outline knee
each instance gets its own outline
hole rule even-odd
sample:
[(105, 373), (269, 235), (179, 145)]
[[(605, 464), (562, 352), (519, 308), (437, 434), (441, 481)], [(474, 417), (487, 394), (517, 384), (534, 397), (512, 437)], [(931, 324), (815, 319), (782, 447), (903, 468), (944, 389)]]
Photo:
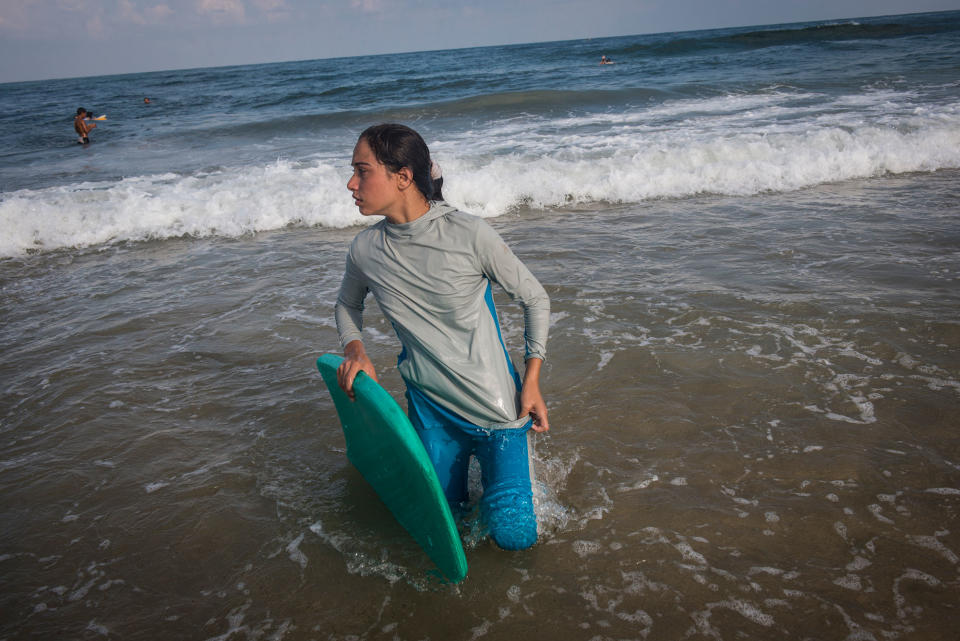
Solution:
[(484, 514), (491, 537), (500, 548), (506, 550), (521, 550), (529, 548), (535, 544), (538, 538), (537, 523), (533, 504), (531, 496), (518, 493), (504, 493), (484, 501)]

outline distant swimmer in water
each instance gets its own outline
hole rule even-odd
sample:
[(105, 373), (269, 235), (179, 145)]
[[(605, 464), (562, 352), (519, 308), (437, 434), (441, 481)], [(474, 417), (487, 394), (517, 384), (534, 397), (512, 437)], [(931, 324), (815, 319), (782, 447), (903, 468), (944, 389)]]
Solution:
[(87, 121), (90, 117), (86, 109), (81, 107), (78, 107), (74, 122), (75, 131), (78, 135), (78, 144), (89, 144), (89, 132), (93, 129), (97, 127), (96, 123), (88, 122)]
[(606, 56), (607, 55), (602, 55), (600, 63), (602, 65), (610, 64), (614, 64), (615, 63)]
[(143, 100), (144, 104), (150, 104), (151, 100), (147, 97), (146, 96)]

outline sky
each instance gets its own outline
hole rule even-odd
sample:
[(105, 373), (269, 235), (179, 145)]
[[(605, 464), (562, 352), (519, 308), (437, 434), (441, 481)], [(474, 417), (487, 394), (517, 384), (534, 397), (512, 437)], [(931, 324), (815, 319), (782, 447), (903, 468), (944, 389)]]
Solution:
[(0, 83), (34, 80), (416, 51), (809, 21), (960, 9), (959, 0), (327, 0), (0, 0)]

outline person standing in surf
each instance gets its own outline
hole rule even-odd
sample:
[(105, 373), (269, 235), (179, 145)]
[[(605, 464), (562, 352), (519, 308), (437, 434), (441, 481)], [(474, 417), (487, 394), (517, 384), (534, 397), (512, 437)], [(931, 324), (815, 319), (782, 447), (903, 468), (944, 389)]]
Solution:
[[(545, 432), (550, 428), (539, 381), (549, 329), (549, 297), (539, 282), (486, 222), (438, 200), (429, 149), (418, 132), (399, 124), (381, 124), (366, 129), (360, 136), (352, 156), (353, 174), (347, 185), (362, 215), (385, 218), (357, 234), (350, 247), (334, 314), (345, 359), (338, 370), (338, 383), (351, 398), (354, 378), (362, 370), (376, 380), (376, 371), (362, 343), (362, 316), (366, 295), (371, 292), (402, 343), (397, 367), (405, 383), (409, 417), (427, 451), (449, 502), (456, 511), (467, 502), (467, 471), (471, 454), (480, 462), (484, 490), (480, 509), (494, 541), (503, 549), (516, 550), (531, 547), (538, 539), (533, 500), (530, 431)], [(524, 307), (525, 371), (521, 382), (503, 342), (492, 296), (491, 283), (496, 283)]]
[(75, 131), (78, 135), (78, 144), (89, 144), (89, 132), (97, 126), (96, 123), (87, 122), (89, 115), (85, 108), (79, 107), (77, 110), (74, 122)]

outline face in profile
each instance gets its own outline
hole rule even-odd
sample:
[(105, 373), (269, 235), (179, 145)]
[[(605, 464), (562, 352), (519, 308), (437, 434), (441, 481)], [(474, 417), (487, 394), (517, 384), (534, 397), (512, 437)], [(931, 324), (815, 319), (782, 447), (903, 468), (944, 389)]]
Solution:
[(351, 191), (360, 213), (366, 216), (375, 215), (386, 215), (400, 200), (401, 194), (397, 184), (397, 174), (390, 172), (376, 157), (367, 142), (361, 139), (355, 147), (352, 159), (353, 174), (347, 184), (347, 188)]

